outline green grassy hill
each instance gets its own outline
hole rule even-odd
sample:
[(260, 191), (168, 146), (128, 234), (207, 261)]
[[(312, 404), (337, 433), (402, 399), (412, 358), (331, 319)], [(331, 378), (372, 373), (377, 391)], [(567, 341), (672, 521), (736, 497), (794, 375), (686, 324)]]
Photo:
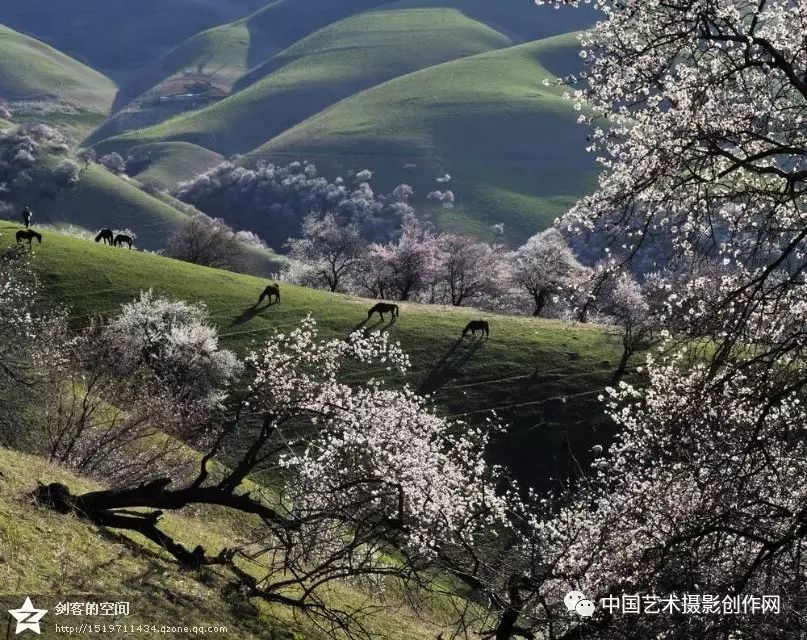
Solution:
[(149, 128), (138, 130), (103, 142), (97, 147), (102, 151), (124, 149), (132, 145), (155, 140), (180, 140), (202, 146), (226, 155), (247, 152), (329, 106), (361, 90), (401, 75), (447, 61), (508, 46), (510, 39), (454, 9), (420, 9), (396, 11), (370, 11), (335, 23), (296, 43), (253, 72), (253, 84), (223, 100), (203, 109), (186, 113)]
[(145, 184), (152, 184), (162, 188), (171, 189), (178, 182), (190, 179), (223, 161), (224, 157), (203, 147), (183, 142), (166, 142), (149, 144), (133, 147), (129, 151), (132, 155), (149, 159), (146, 168), (135, 176), (139, 181)]
[[(564, 476), (576, 469), (571, 453), (585, 463), (591, 445), (608, 440), (610, 432), (595, 396), (608, 381), (618, 361), (615, 338), (599, 327), (520, 317), (499, 316), (478, 310), (402, 303), (399, 322), (390, 326), (371, 323), (371, 330), (387, 330), (410, 355), (414, 367), (406, 382), (425, 393), (430, 393), (447, 414), (482, 420), (492, 408), (512, 424), (511, 431), (497, 442), (494, 456), (522, 479), (543, 486), (553, 477)], [(345, 336), (362, 324), (371, 301), (283, 284), (282, 304), (257, 307), (257, 298), (266, 283), (263, 279), (200, 267), (144, 253), (115, 250), (86, 241), (46, 233), (42, 246), (33, 247), (33, 263), (42, 277), (49, 298), (72, 307), (72, 320), (80, 324), (96, 313), (110, 313), (143, 290), (153, 289), (159, 294), (206, 303), (226, 345), (243, 352), (278, 329), (289, 330), (311, 312), (326, 335)], [(491, 340), (473, 344), (459, 339), (462, 329), (469, 319), (481, 317), (491, 320)], [(12, 242), (17, 225), (0, 221), (0, 248)]]
[(43, 43), (0, 24), (0, 97), (10, 102), (17, 122), (31, 121), (62, 125), (72, 130), (85, 131), (101, 122), (109, 115), (117, 90), (116, 84), (102, 74)]
[(262, 6), (267, 0), (141, 0), (133, 4), (130, 0), (72, 0), (68, 2), (55, 2), (51, 0), (4, 0), (0, 5), (0, 22), (20, 31), (30, 34), (97, 69), (101, 70), (122, 83), (133, 76), (136, 71), (154, 62), (169, 50), (200, 31), (233, 20)]
[(73, 225), (92, 231), (106, 227), (117, 229), (129, 228), (137, 234), (136, 242), (139, 247), (154, 250), (164, 247), (166, 238), (181, 227), (188, 217), (166, 202), (144, 192), (134, 183), (111, 173), (98, 165), (92, 164), (81, 172), (80, 181), (72, 187), (60, 189), (55, 195), (43, 195), (38, 188), (39, 181), (34, 175), (34, 181), (25, 193), (19, 195), (15, 207), (20, 208), (26, 204), (33, 208), (35, 224)]
[[(151, 542), (133, 533), (122, 535), (34, 505), (29, 495), (40, 483), (63, 482), (75, 492), (95, 490), (100, 487), (41, 458), (0, 448), (0, 583), (5, 584), (4, 593), (30, 594), (36, 606), (50, 610), (43, 619), (41, 637), (47, 640), (66, 637), (54, 629), (54, 620), (61, 624), (99, 624), (175, 626), (226, 626), (226, 632), (206, 634), (210, 637), (279, 640), (321, 640), (325, 637), (311, 622), (292, 616), (288, 609), (255, 601), (247, 602), (227, 589), (226, 576), (217, 570), (181, 571), (166, 553)], [(163, 529), (179, 541), (191, 546), (200, 542), (212, 553), (237, 544), (247, 545), (255, 523), (245, 516), (237, 517), (208, 507), (167, 514), (162, 519)], [(390, 593), (385, 601), (346, 585), (336, 585), (328, 595), (334, 604), (367, 603), (386, 606), (390, 608), (373, 619), (373, 630), (388, 640), (419, 640), (436, 637), (440, 628), (430, 627)], [(114, 618), (54, 617), (54, 608), (59, 601), (84, 601), (78, 594), (96, 594), (98, 599), (130, 602), (130, 616)], [(19, 607), (25, 596), (0, 595), (2, 610)], [(165, 634), (140, 631), (138, 637), (165, 638)], [(260, 577), (260, 564), (242, 566)], [(195, 638), (197, 634), (171, 633), (172, 638)]]
[(585, 130), (576, 123), (578, 114), (571, 103), (561, 98), (562, 88), (543, 86), (542, 80), (555, 78), (541, 63), (544, 56), (555, 61), (559, 55), (574, 55), (575, 36), (566, 35), (475, 56), (415, 72), (352, 96), (280, 135), (249, 154), (250, 159), (269, 158), (276, 162), (304, 158), (315, 161), (325, 173), (366, 167), (375, 171), (384, 189), (403, 179), (402, 165), (416, 163), (416, 172), (405, 176), (421, 198), (415, 203), (423, 207), (426, 193), (438, 187), (433, 178), (448, 172), (454, 177), (451, 187), (458, 199), (458, 208), (436, 212), (443, 227), (485, 235), (495, 223), (505, 223), (505, 239), (518, 242), (550, 223), (593, 185), (597, 169), (585, 150)]
[(139, 129), (161, 122), (184, 112), (197, 109), (227, 94), (235, 82), (249, 70), (315, 31), (347, 16), (385, 2), (381, 0), (272, 0), (256, 11), (238, 20), (213, 27), (197, 33), (139, 72), (127, 85), (127, 92), (133, 100), (88, 139), (93, 143), (129, 130)]
[[(446, 33), (455, 34), (457, 49), (501, 45), (503, 36), (451, 9), (365, 12), (309, 37), (278, 56), (294, 60), (241, 91), (210, 107), (173, 118), (159, 125), (111, 138), (97, 145), (100, 151), (122, 151), (163, 140), (181, 140), (228, 154), (245, 151), (257, 138), (276, 136), (247, 155), (248, 160), (266, 159), (280, 163), (303, 159), (315, 161), (326, 176), (364, 168), (374, 170), (378, 187), (386, 191), (404, 180), (415, 186), (417, 208), (433, 212), (442, 228), (493, 238), (492, 224), (505, 224), (504, 241), (518, 243), (550, 224), (595, 184), (596, 166), (585, 150), (585, 130), (576, 123), (578, 115), (559, 87), (543, 87), (543, 79), (556, 79), (550, 69), (560, 72), (576, 57), (577, 38), (570, 34), (466, 57), (400, 76), (346, 98), (327, 108), (325, 103), (353, 90), (353, 83), (372, 82), (374, 68), (380, 74), (395, 74), (420, 57), (448, 56), (449, 38), (435, 38), (425, 25), (446, 22)], [(434, 178), (449, 172), (458, 205), (452, 209), (435, 208), (425, 197), (439, 187)], [(156, 165), (154, 169), (167, 182), (180, 176), (176, 168)], [(239, 218), (234, 223), (267, 234), (257, 221)], [(424, 40), (410, 36), (415, 23), (422, 24)], [(325, 109), (292, 127), (296, 120), (320, 108)], [(406, 164), (417, 165), (415, 171), (403, 172)], [(213, 213), (227, 217), (231, 213), (222, 209)], [(405, 42), (409, 57), (399, 54)], [(350, 64), (361, 59), (375, 62)]]
[(523, 43), (582, 29), (594, 24), (597, 15), (587, 6), (577, 7), (562, 6), (557, 8), (550, 5), (536, 6), (532, 1), (512, 0), (394, 0), (384, 8), (393, 10), (415, 8), (452, 8), (461, 11), (467, 16), (509, 36), (513, 41)]

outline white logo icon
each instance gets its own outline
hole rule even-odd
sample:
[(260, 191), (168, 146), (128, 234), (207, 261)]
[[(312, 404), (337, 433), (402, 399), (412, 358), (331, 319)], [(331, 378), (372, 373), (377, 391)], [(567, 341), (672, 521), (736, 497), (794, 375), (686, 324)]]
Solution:
[(564, 598), (564, 603), (568, 610), (575, 612), (582, 617), (589, 617), (593, 616), (595, 610), (595, 606), (594, 602), (586, 598), (585, 594), (579, 591), (570, 591)]
[(30, 597), (26, 597), (25, 603), (18, 609), (7, 610), (16, 621), (15, 635), (27, 630), (31, 631), (37, 634), (41, 634), (40, 622), (48, 610), (37, 609), (31, 601)]

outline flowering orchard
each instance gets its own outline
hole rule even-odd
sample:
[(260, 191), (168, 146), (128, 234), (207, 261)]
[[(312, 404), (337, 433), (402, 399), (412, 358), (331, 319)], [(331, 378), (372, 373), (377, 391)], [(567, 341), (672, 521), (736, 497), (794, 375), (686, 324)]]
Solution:
[[(795, 638), (804, 626), (805, 570), (801, 560), (807, 534), (804, 434), (804, 334), (807, 154), (807, 5), (797, 0), (707, 0), (597, 2), (604, 19), (580, 38), (587, 71), (571, 81), (582, 121), (593, 126), (591, 148), (604, 168), (595, 193), (581, 200), (562, 222), (569, 231), (607, 238), (607, 258), (612, 265), (628, 264), (664, 243), (667, 265), (650, 279), (665, 349), (648, 362), (646, 387), (624, 385), (607, 393), (607, 409), (622, 431), (616, 443), (556, 515), (541, 522), (535, 533), (550, 559), (558, 594), (572, 586), (598, 597), (616, 593), (722, 592), (727, 596), (767, 593), (782, 596), (781, 614), (690, 618), (643, 617), (627, 619), (601, 611), (573, 626), (574, 637), (621, 638)], [(633, 296), (624, 282), (621, 298)]]

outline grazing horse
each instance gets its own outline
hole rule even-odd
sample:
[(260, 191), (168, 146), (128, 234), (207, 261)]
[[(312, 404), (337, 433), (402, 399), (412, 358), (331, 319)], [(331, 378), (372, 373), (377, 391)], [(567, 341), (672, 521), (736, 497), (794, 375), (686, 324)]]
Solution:
[(484, 320), (473, 320), (467, 324), (462, 333), (462, 338), (465, 338), (469, 331), (472, 333), (472, 339), (476, 340), (476, 332), (478, 331), (486, 338), (488, 338), (490, 331), (488, 322)]
[(376, 303), (368, 312), (368, 322), (374, 313), (378, 313), (383, 323), (384, 319), (384, 313), (390, 313), (393, 321), (397, 320), (399, 313), (399, 309), (398, 305), (387, 303)]
[(129, 249), (131, 250), (133, 241), (131, 237), (127, 235), (123, 234), (119, 234), (114, 237), (113, 246), (119, 246), (123, 247), (124, 244), (128, 244)]
[(112, 230), (108, 229), (102, 229), (95, 238), (95, 242), (99, 242), (103, 240), (104, 244), (113, 245), (114, 241), (114, 235)]
[(269, 298), (269, 305), (274, 304), (272, 299), (274, 296), (274, 302), (279, 304), (280, 300), (280, 285), (276, 283), (267, 286), (261, 294), (259, 298), (258, 304), (262, 303), (264, 299)]
[(42, 241), (42, 234), (30, 229), (16, 231), (16, 240), (18, 244), (26, 240), (28, 241), (29, 246), (31, 246), (33, 240), (35, 237), (40, 245)]

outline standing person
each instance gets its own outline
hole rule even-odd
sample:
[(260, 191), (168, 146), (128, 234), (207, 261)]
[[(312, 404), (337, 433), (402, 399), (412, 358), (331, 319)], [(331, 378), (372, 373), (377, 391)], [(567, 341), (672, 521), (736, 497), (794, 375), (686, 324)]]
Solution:
[(21, 215), (22, 215), (23, 222), (27, 230), (29, 228), (33, 213), (30, 208), (26, 206), (23, 211)]

